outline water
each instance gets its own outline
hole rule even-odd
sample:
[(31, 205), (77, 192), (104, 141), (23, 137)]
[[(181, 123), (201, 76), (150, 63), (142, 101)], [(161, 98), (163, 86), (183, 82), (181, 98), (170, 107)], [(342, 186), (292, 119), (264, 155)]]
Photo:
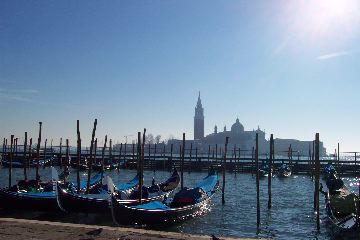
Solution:
[[(261, 226), (257, 232), (256, 221), (256, 194), (255, 175), (239, 173), (226, 173), (225, 206), (221, 202), (221, 189), (211, 202), (211, 211), (204, 216), (186, 221), (162, 230), (198, 234), (238, 237), (253, 237), (279, 239), (341, 239), (341, 236), (334, 236), (327, 223), (324, 207), (323, 196), (320, 196), (320, 210), (321, 228), (320, 232), (316, 232), (316, 217), (313, 211), (313, 194), (314, 184), (308, 176), (302, 175), (294, 175), (289, 178), (281, 179), (276, 177), (272, 177), (272, 209), (267, 211), (267, 178), (260, 179)], [(18, 216), (39, 219), (50, 219), (56, 221), (76, 222), (89, 224), (112, 225), (112, 220), (108, 217), (102, 216), (55, 214), (25, 213), (15, 213)], [(166, 179), (171, 175), (168, 171), (145, 171), (144, 176), (145, 184), (150, 184), (153, 176), (158, 182)], [(119, 175), (116, 171), (108, 172), (115, 182), (124, 182), (129, 180), (136, 174), (136, 170), (121, 170)], [(192, 186), (206, 175), (206, 173), (192, 173), (184, 172), (184, 186)], [(8, 182), (8, 169), (0, 169), (0, 185), (5, 186)], [(356, 178), (344, 178), (344, 182), (350, 189), (357, 191)], [(23, 169), (13, 169), (13, 182), (23, 178)], [(41, 176), (45, 179), (50, 178), (50, 168), (40, 169)], [(69, 179), (74, 181), (76, 176), (75, 171)], [(2, 215), (14, 216), (14, 213), (6, 212)], [(35, 170), (31, 168), (30, 175), (35, 176)], [(86, 174), (82, 172), (82, 179), (86, 179)]]

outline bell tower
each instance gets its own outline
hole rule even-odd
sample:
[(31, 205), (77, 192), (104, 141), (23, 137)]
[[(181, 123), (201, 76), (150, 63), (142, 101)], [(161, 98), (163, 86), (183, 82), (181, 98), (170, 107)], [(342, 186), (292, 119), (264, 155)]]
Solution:
[(195, 107), (194, 126), (194, 140), (201, 140), (203, 137), (204, 139), (204, 110), (202, 106), (200, 95), (200, 90), (199, 93), (196, 107)]

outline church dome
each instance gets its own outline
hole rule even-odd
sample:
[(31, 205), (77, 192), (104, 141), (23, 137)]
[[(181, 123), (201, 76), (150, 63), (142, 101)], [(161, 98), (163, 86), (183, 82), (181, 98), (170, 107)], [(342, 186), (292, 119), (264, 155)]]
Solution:
[(244, 128), (242, 124), (240, 123), (238, 118), (237, 118), (235, 123), (233, 124), (231, 128), (231, 132), (236, 133), (240, 133), (244, 132)]

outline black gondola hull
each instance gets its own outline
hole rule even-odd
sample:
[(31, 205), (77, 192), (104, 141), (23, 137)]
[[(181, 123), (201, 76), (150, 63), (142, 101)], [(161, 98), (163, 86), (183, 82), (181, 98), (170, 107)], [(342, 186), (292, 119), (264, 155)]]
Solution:
[(52, 197), (37, 197), (33, 195), (24, 194), (10, 191), (6, 189), (0, 189), (0, 207), (5, 208), (3, 209), (20, 210), (45, 211), (54, 211), (59, 210), (54, 193)]

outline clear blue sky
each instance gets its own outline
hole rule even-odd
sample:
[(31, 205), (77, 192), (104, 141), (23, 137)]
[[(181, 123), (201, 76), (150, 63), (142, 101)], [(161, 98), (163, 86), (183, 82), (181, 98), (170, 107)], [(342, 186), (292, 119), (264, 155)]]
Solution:
[(89, 143), (94, 118), (98, 119), (97, 136), (101, 139), (107, 134), (116, 142), (125, 140), (124, 135), (135, 135), (145, 127), (155, 135), (181, 137), (182, 132), (187, 133), (187, 138), (193, 138), (193, 118), (197, 95), (200, 89), (205, 110), (205, 134), (211, 133), (216, 123), (221, 130), (225, 124), (229, 128), (238, 116), (247, 131), (259, 127), (279, 138), (294, 138), (302, 140), (312, 140), (317, 131), (331, 153), (339, 141), (342, 151), (360, 151), (359, 97), (360, 49), (360, 0), (347, 0), (290, 1), (284, 0), (262, 1), (103, 1), (30, 1), (2, 0), (0, 6), (0, 137), (9, 137), (11, 133), (21, 138), (26, 130), (35, 138), (38, 130), (37, 121), (43, 121), (44, 138), (70, 138), (70, 143), (75, 144), (76, 132), (76, 119), (80, 120), (83, 141)]

